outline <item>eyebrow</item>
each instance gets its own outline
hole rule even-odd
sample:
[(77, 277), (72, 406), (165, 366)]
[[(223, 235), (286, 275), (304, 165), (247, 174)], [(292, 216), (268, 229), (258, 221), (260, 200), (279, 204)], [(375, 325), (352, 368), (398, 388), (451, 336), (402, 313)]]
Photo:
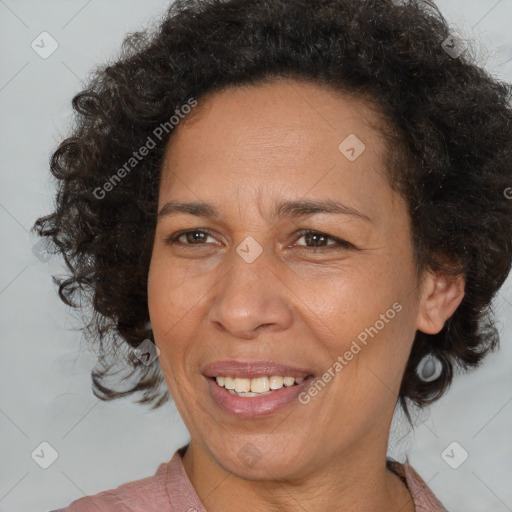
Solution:
[[(322, 213), (353, 216), (372, 223), (371, 218), (361, 212), (338, 201), (328, 200), (296, 200), (281, 202), (274, 210), (273, 217), (280, 219), (285, 218), (307, 216)], [(161, 209), (158, 214), (158, 217), (162, 217), (182, 213), (203, 217), (220, 218), (218, 210), (213, 206), (207, 203), (201, 202), (186, 202), (168, 201)]]

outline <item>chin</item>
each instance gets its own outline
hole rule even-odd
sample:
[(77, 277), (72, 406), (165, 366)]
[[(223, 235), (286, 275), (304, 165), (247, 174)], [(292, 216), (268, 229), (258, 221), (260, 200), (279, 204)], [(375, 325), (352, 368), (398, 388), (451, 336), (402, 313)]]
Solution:
[(245, 480), (259, 481), (289, 479), (300, 477), (304, 472), (304, 447), (286, 443), (278, 436), (273, 438), (272, 434), (261, 434), (253, 436), (245, 436), (236, 440), (232, 439), (228, 443), (224, 440), (219, 444), (209, 445), (209, 450), (217, 463), (226, 470)]

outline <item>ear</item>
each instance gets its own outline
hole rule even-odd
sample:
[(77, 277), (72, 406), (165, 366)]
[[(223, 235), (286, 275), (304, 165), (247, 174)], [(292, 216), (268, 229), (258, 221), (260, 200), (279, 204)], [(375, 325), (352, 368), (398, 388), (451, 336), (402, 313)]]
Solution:
[(465, 280), (463, 276), (452, 277), (446, 274), (428, 271), (423, 283), (419, 307), (417, 321), (417, 329), (427, 334), (436, 334), (440, 332), (444, 326), (445, 322), (453, 315), (463, 298), (465, 291)]

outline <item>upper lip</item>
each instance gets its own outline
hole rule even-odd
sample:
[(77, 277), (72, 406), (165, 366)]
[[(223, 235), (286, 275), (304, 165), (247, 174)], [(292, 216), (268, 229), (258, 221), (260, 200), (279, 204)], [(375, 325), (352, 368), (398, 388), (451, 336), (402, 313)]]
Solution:
[(312, 375), (312, 371), (304, 367), (291, 366), (270, 361), (258, 360), (260, 361), (246, 361), (225, 360), (221, 361), (216, 361), (205, 365), (202, 369), (202, 374), (208, 377), (226, 376), (244, 378), (253, 378), (265, 376), (288, 376), (296, 378), (303, 378), (309, 375)]

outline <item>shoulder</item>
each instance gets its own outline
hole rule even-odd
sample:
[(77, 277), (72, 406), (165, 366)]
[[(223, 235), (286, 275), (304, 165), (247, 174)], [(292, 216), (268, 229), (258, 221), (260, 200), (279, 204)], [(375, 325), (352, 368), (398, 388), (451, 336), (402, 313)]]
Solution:
[(408, 462), (401, 464), (395, 461), (388, 461), (388, 467), (403, 479), (413, 499), (415, 506), (416, 512), (448, 512), (442, 503), (436, 497), (428, 486), (412, 466)]
[(114, 489), (106, 490), (91, 496), (85, 496), (74, 501), (64, 508), (50, 511), (52, 512), (140, 512), (163, 511), (168, 510), (164, 507), (169, 505), (169, 499), (166, 486), (166, 482), (170, 461), (165, 463), (161, 463), (154, 475), (120, 485)]

